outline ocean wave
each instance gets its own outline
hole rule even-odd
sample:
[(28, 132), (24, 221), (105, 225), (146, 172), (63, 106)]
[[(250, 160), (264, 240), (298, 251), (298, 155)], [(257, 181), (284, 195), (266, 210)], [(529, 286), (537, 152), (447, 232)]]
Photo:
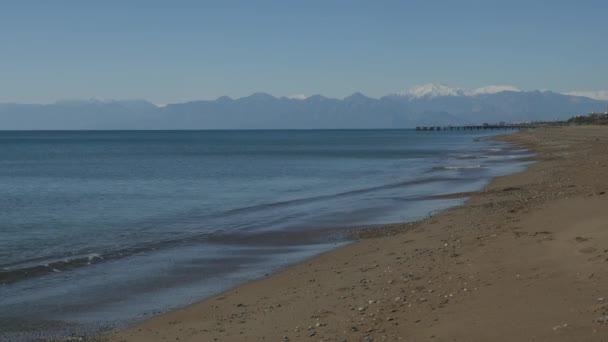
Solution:
[(476, 155), (472, 154), (460, 154), (458, 155), (454, 155), (453, 158), (458, 159), (464, 160), (475, 159), (480, 159), (487, 158), (487, 156)]
[(66, 258), (62, 260), (51, 261), (41, 264), (33, 264), (26, 261), (21, 265), (16, 265), (12, 267), (3, 267), (0, 271), (0, 284), (4, 284), (13, 283), (25, 279), (51, 273), (57, 273), (78, 267), (91, 264), (96, 259), (90, 259), (86, 257), (82, 257)]
[(425, 178), (408, 181), (398, 182), (372, 187), (357, 189), (349, 191), (332, 194), (282, 201), (266, 203), (245, 207), (232, 209), (224, 213), (231, 214), (260, 210), (283, 206), (310, 203), (316, 201), (336, 198), (372, 192), (376, 191), (396, 188), (445, 181), (463, 181), (463, 178), (451, 177), (433, 177), (429, 178)]
[(74, 253), (62, 257), (54, 256), (41, 257), (18, 261), (10, 264), (1, 265), (0, 272), (0, 284), (7, 284), (30, 278), (52, 273), (57, 273), (91, 265), (110, 260), (118, 259), (130, 256), (135, 254), (157, 249), (163, 247), (173, 246), (188, 241), (200, 241), (203, 234), (198, 236), (169, 240), (164, 240), (125, 246), (121, 248), (112, 249), (101, 251), (95, 253), (81, 254)]
[(478, 164), (476, 165), (468, 165), (448, 166), (441, 166), (432, 168), (433, 171), (441, 171), (450, 170), (454, 171), (454, 170), (458, 171), (459, 170), (478, 169), (485, 168), (484, 166)]
[[(126, 258), (136, 254), (180, 246), (197, 244), (239, 241), (240, 237), (231, 235), (239, 233), (219, 232), (207, 232), (201, 233), (195, 233), (169, 239), (142, 242), (111, 249), (96, 251), (77, 252), (73, 251), (69, 254), (63, 255), (47, 255), (0, 265), (0, 284), (14, 283), (26, 279), (61, 272), (67, 271), (108, 261)], [(233, 209), (220, 214), (224, 216), (243, 214), (247, 212), (273, 209), (277, 207), (303, 204), (330, 199), (361, 194), (389, 189), (446, 181), (450, 182), (467, 181), (459, 177), (429, 177), (415, 180), (391, 183), (373, 187), (362, 188), (344, 192), (320, 196), (316, 196), (285, 201), (270, 202), (252, 206)], [(252, 236), (248, 234), (246, 241), (251, 242)]]
[(511, 155), (520, 155), (529, 153), (531, 152), (527, 149), (517, 148), (512, 148), (506, 147), (508, 148), (492, 148), (481, 150), (485, 152), (490, 156)]

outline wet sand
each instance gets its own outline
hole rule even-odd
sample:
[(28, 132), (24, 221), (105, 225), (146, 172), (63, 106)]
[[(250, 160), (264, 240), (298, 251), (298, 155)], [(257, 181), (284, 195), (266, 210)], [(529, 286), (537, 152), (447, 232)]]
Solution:
[(566, 127), (527, 131), (498, 138), (536, 150), (538, 162), (522, 173), (497, 178), (481, 192), (473, 193), (466, 204), (418, 223), (393, 225), (368, 231), (356, 242), (185, 308), (164, 314), (109, 336), (110, 341), (475, 341), (608, 341), (608, 127)]

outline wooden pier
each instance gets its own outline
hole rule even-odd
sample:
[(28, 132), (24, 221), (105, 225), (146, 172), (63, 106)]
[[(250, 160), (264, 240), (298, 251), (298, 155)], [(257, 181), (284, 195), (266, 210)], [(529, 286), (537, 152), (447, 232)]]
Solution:
[(475, 125), (453, 126), (422, 126), (416, 127), (416, 131), (460, 131), (495, 130), (512, 130), (531, 129), (543, 127), (554, 127), (568, 125), (568, 122), (559, 121), (554, 122), (539, 122), (535, 123), (515, 124), (491, 124)]

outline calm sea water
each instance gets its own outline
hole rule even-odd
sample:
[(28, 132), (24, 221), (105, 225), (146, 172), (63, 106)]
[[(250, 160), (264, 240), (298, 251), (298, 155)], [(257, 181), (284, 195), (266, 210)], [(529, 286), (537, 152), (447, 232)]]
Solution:
[(521, 170), (526, 164), (518, 160), (529, 152), (487, 139), (488, 132), (418, 132), (410, 130), (331, 130), (287, 131), (0, 132), (0, 338), (26, 339), (73, 330), (89, 330), (138, 320), (168, 309), (184, 305), (347, 242), (346, 229), (369, 224), (413, 221), (459, 203), (464, 199), (432, 199), (433, 195), (481, 189), (492, 177)]

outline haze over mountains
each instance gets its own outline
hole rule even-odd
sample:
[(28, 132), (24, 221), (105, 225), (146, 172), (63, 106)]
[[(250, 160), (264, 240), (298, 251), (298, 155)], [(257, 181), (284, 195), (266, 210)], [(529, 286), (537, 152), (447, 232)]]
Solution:
[(0, 130), (59, 130), (104, 129), (280, 129), (381, 128), (410, 128), (418, 126), (494, 123), (501, 121), (512, 122), (565, 119), (577, 114), (595, 111), (605, 111), (608, 106), (608, 101), (589, 98), (577, 93), (563, 94), (550, 91), (523, 91), (513, 86), (490, 86), (471, 90), (448, 87), (440, 84), (431, 84), (378, 98), (371, 98), (357, 92), (343, 99), (328, 98), (320, 95), (305, 97), (301, 95), (286, 97), (276, 97), (263, 93), (256, 93), (246, 97), (235, 99), (224, 96), (212, 101), (196, 101), (158, 106), (143, 100), (123, 101), (61, 101), (51, 104), (0, 104)]

